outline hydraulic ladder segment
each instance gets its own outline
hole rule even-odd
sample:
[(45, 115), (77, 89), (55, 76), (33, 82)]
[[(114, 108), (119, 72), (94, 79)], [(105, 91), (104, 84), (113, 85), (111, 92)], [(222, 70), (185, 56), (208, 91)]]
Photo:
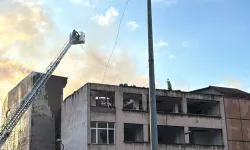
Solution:
[(51, 76), (54, 71), (57, 67), (62, 59), (65, 55), (71, 46), (72, 45), (80, 44), (84, 44), (85, 42), (85, 34), (82, 32), (78, 32), (74, 29), (72, 33), (70, 33), (69, 40), (66, 45), (55, 58), (50, 64), (47, 68), (44, 74), (41, 74), (41, 75), (35, 83), (32, 88), (23, 98), (19, 106), (10, 118), (7, 118), (7, 120), (5, 124), (1, 126), (0, 135), (0, 149), (1, 149), (15, 127), (16, 125), (30, 106), (31, 106), (32, 102), (34, 102), (35, 98), (40, 92), (41, 87), (45, 85), (45, 84)]

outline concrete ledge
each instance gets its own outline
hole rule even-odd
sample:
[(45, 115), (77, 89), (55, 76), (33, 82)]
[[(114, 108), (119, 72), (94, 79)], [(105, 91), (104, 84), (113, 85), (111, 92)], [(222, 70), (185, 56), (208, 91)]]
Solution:
[[(222, 122), (221, 117), (213, 116), (195, 115), (175, 113), (158, 113), (157, 115), (158, 125), (162, 125), (179, 126), (195, 127), (210, 128), (221, 129), (223, 121)], [(145, 112), (147, 111), (129, 110), (123, 110), (121, 116), (122, 117), (124, 122), (127, 123), (127, 122), (139, 124), (149, 124), (149, 113)]]
[[(224, 146), (222, 145), (223, 146), (206, 145), (193, 145), (187, 144), (189, 145), (181, 144), (159, 144), (158, 147), (159, 150), (224, 150)], [(125, 142), (124, 145), (125, 149), (134, 150), (150, 150), (150, 144), (146, 142), (136, 142), (130, 143), (132, 142)]]
[(108, 108), (92, 107), (91, 106), (90, 113), (90, 117), (91, 121), (96, 121), (111, 122), (116, 122), (116, 110)]
[(209, 128), (221, 129), (222, 128), (223, 122), (220, 118), (215, 117), (211, 117), (205, 116), (207, 117), (201, 116), (196, 116), (185, 114), (182, 115), (178, 114), (158, 114), (157, 118), (158, 122), (159, 125), (163, 125), (178, 126), (194, 127)]
[(103, 107), (95, 106), (91, 106), (90, 109), (92, 112), (108, 113), (115, 113), (116, 111), (115, 107)]
[[(90, 144), (89, 147), (90, 150), (117, 150), (115, 149), (124, 150), (150, 150), (150, 143), (148, 142), (123, 142), (125, 143), (121, 143), (120, 142), (119, 147), (117, 143), (117, 145), (96, 144)], [(207, 145), (209, 146), (203, 145), (193, 145), (175, 144), (159, 144), (158, 147), (159, 150), (224, 150), (224, 146), (219, 146)]]
[[(188, 116), (201, 117), (212, 118), (216, 118), (220, 119), (223, 117), (219, 116), (207, 115), (198, 114), (184, 113), (173, 113), (172, 111), (172, 113), (161, 111), (157, 111), (157, 114), (161, 114), (165, 115), (163, 114), (168, 115), (166, 114), (171, 115), (175, 115), (184, 116), (182, 115)], [(130, 112), (133, 113), (131, 112), (144, 113), (149, 113), (149, 111), (147, 110), (141, 110), (127, 109), (124, 108), (121, 110)]]
[(125, 111), (139, 113), (137, 112), (142, 113), (148, 113), (148, 111), (146, 110), (140, 110), (130, 109), (126, 109), (124, 108), (121, 110)]
[(120, 115), (121, 118), (124, 118), (122, 119), (124, 123), (128, 123), (143, 124), (149, 124), (149, 114), (147, 112), (143, 111), (137, 111), (131, 110), (133, 111), (129, 110), (129, 112), (127, 109), (126, 111), (122, 111), (122, 113)]
[(110, 145), (112, 144), (109, 145), (105, 144), (107, 145), (103, 144), (90, 144), (89, 146), (89, 150), (116, 150), (116, 145)]

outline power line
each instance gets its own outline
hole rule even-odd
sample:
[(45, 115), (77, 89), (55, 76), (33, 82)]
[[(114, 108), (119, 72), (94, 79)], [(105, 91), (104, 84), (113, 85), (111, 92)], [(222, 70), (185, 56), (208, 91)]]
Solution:
[(126, 3), (121, 17), (118, 28), (117, 35), (116, 35), (114, 47), (108, 60), (108, 62), (106, 66), (104, 76), (102, 82), (103, 83), (106, 77), (107, 69), (110, 62), (110, 60), (116, 48), (117, 43), (119, 34), (120, 33), (120, 29), (122, 21), (123, 18), (127, 8), (128, 4), (130, 0), (126, 0), (128, 1)]
[[(96, 63), (97, 67), (98, 65), (99, 67), (105, 69), (105, 72), (104, 75), (102, 83), (103, 83), (105, 79), (108, 66), (111, 58), (116, 48), (117, 42), (118, 42), (118, 38), (120, 31), (121, 24), (125, 13), (129, 2), (131, 0), (127, 0), (122, 14), (119, 24), (117, 34), (115, 40), (115, 42), (114, 47), (108, 60), (108, 62), (106, 66), (106, 68), (103, 68), (103, 66), (101, 66), (98, 62), (94, 60), (88, 51), (82, 46), (81, 47), (92, 59), (93, 62)], [(82, 123), (80, 125), (79, 123), (76, 127), (80, 126)], [(59, 134), (63, 132), (58, 133), (60, 132), (56, 133), (57, 134)], [(71, 142), (66, 145), (67, 148), (67, 145), (71, 143)], [(61, 130), (61, 127), (58, 129)]]
[(101, 63), (99, 63), (95, 60), (94, 59), (88, 51), (82, 46), (81, 47), (89, 56), (96, 65), (102, 69), (105, 70), (105, 68), (101, 65), (99, 64)]

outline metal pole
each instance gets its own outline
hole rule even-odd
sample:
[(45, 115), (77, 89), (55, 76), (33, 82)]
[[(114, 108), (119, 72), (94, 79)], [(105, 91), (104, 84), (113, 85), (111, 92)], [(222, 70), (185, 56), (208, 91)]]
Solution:
[(151, 4), (151, 0), (147, 0), (147, 6), (148, 24), (148, 48), (149, 66), (149, 89), (150, 107), (150, 136), (151, 150), (158, 150), (158, 138), (157, 121), (156, 102), (156, 96), (155, 83), (154, 66), (154, 62), (153, 43), (153, 39), (152, 20), (152, 13)]

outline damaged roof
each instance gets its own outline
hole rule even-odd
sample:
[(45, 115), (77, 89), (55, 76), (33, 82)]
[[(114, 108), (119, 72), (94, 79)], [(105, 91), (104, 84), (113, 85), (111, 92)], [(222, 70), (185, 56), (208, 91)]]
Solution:
[(220, 93), (225, 97), (232, 98), (237, 98), (250, 99), (250, 93), (248, 93), (244, 91), (234, 88), (223, 87), (213, 86), (207, 86), (209, 87), (199, 89), (192, 91), (189, 92), (194, 93), (201, 93), (206, 91), (204, 90), (212, 89)]

